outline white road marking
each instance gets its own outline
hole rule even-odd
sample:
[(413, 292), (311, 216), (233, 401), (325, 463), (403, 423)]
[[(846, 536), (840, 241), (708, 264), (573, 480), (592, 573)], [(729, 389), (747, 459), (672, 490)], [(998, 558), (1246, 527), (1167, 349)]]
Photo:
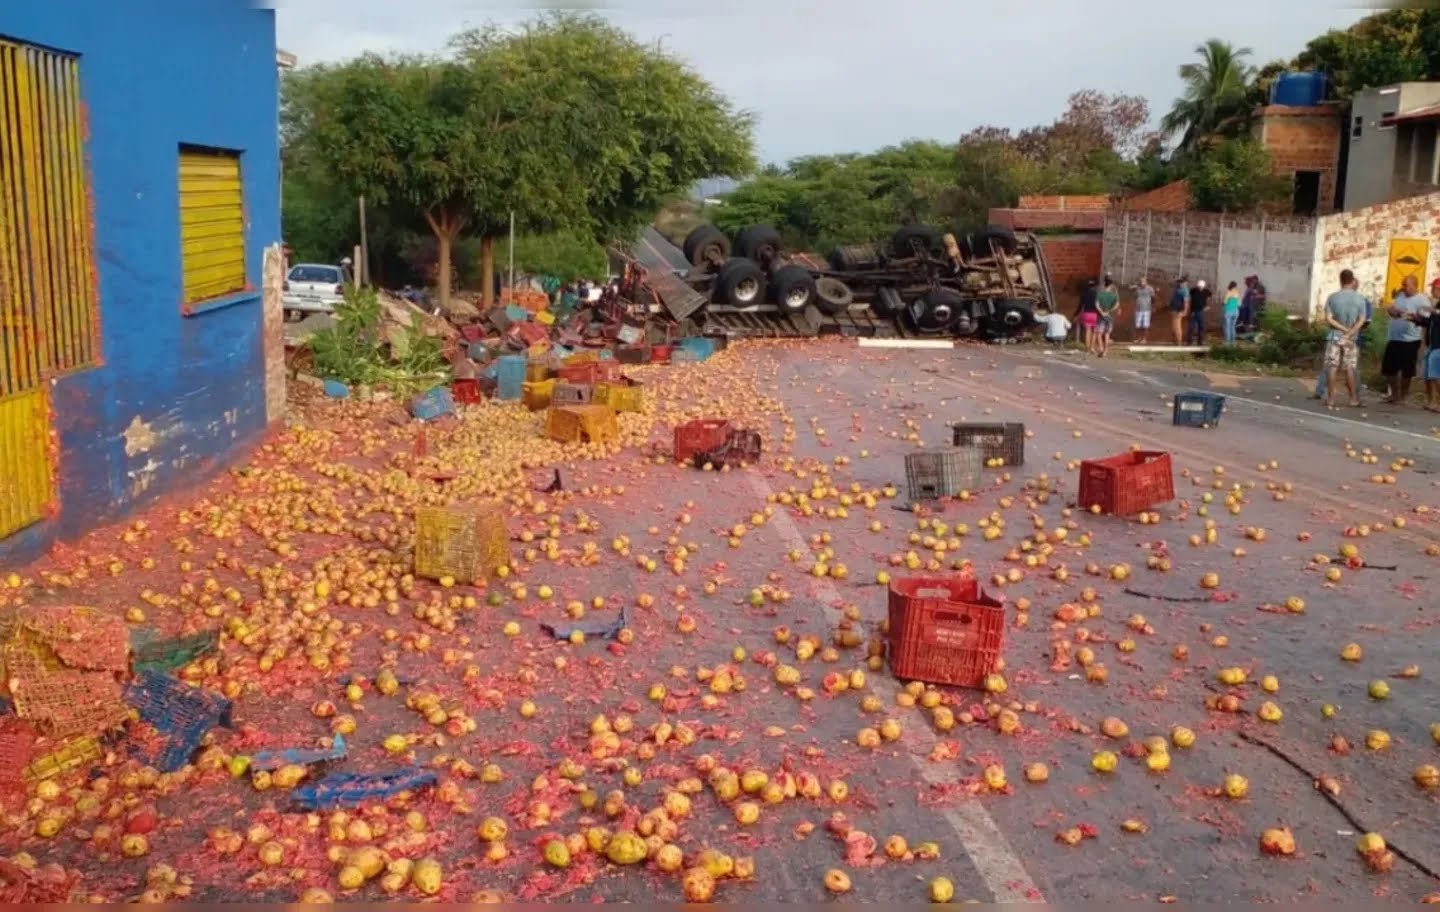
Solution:
[[(939, 808), (940, 812), (953, 829), (996, 903), (1045, 903), (1041, 893), (1008, 840), (980, 801), (974, 799)], [(773, 527), (791, 549), (808, 550), (806, 540), (790, 515), (782, 510), (777, 510), (772, 520)], [(936, 785), (953, 784), (954, 776), (912, 754), (911, 760), (919, 775), (925, 782)], [(899, 689), (888, 675), (874, 675), (869, 678), (870, 689), (893, 705)], [(929, 742), (919, 745), (929, 751), (938, 741), (929, 727), (911, 727), (906, 728), (905, 740)], [(752, 471), (745, 474), (752, 489), (764, 499), (775, 492), (759, 474)], [(844, 598), (829, 579), (820, 579), (815, 581), (823, 599), (839, 603)]]
[(857, 340), (859, 347), (866, 348), (921, 349), (955, 349), (955, 342), (946, 340), (893, 339), (861, 337)]
[[(1432, 443), (1440, 442), (1440, 438), (1432, 434), (1424, 434), (1385, 426), (1282, 404), (1233, 395), (1227, 392), (1221, 392), (1227, 399), (1263, 407), (1272, 408), (1315, 419), (1333, 422), (1358, 428), (1370, 432), (1375, 432), (1407, 437)], [(1168, 389), (1169, 385), (1148, 377), (1138, 371), (1124, 371), (1126, 375), (1131, 375), (1151, 386)], [(1081, 371), (1093, 373), (1097, 370), (1093, 365), (1065, 361), (1055, 362)]]

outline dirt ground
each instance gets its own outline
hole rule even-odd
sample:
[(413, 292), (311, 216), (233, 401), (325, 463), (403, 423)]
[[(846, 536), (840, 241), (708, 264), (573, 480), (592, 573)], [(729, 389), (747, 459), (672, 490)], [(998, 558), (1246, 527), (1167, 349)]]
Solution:
[[(0, 849), (75, 870), (88, 896), (246, 900), (421, 898), (438, 861), (438, 899), (811, 902), (839, 895), (856, 902), (991, 901), (1413, 901), (1440, 889), (1436, 816), (1440, 733), (1435, 684), (1440, 445), (1423, 434), (1236, 400), (1212, 429), (1172, 427), (1166, 387), (1100, 371), (1078, 372), (1022, 350), (964, 347), (951, 351), (868, 350), (843, 341), (738, 345), (700, 365), (639, 368), (658, 407), (623, 420), (624, 446), (569, 449), (540, 439), (541, 416), (488, 404), (422, 433), (388, 406), (305, 399), (257, 452), (216, 481), (20, 569), (0, 592), (8, 603), (93, 605), (165, 634), (224, 628), (221, 653), (185, 670), (188, 680), (235, 697), (234, 730), (217, 729), (191, 768), (158, 776), (130, 754), (138, 735), (116, 737), (103, 764), (8, 804)], [(870, 654), (888, 607), (884, 579), (947, 574), (963, 566), (1005, 603), (1003, 669), (986, 690), (908, 687)], [(345, 730), (350, 754), (333, 771), (436, 770), (438, 785), (338, 814), (297, 812), (286, 788), (259, 789), (240, 758), (274, 747), (318, 747)], [(500, 499), (508, 511), (512, 569), (478, 587), (411, 577), (415, 506)], [(1024, 421), (1025, 465), (990, 468), (971, 496), (909, 511), (903, 455), (946, 449), (952, 422)], [(1145, 522), (1075, 509), (1079, 462), (1135, 447), (1171, 453), (1177, 497)], [(668, 460), (674, 424), (707, 415), (763, 430), (767, 453), (757, 467), (720, 472), (678, 467)], [(612, 622), (625, 609), (620, 639), (557, 640), (540, 626)], [(622, 832), (650, 836), (649, 859), (621, 865), (631, 841)], [(384, 870), (350, 890), (341, 881), (377, 859)], [(1362, 854), (1356, 840), (1369, 830), (1389, 845)], [(543, 492), (559, 468), (563, 492)], [(568, 838), (568, 866), (551, 860)], [(150, 829), (142, 848), (125, 831)]]

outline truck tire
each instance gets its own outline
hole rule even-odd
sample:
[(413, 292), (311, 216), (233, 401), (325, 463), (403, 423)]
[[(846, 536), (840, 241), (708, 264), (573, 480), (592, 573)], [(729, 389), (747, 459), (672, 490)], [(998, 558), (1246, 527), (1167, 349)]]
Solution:
[(892, 318), (904, 311), (904, 304), (898, 290), (892, 287), (886, 286), (877, 289), (875, 298), (871, 305), (871, 309), (879, 318)]
[(897, 230), (891, 240), (891, 253), (897, 258), (911, 258), (915, 256), (914, 247), (918, 245), (924, 251), (934, 254), (939, 248), (940, 236), (934, 229), (924, 225), (907, 225)]
[(745, 227), (736, 235), (734, 248), (737, 255), (763, 265), (767, 265), (778, 257), (782, 248), (782, 240), (778, 231), (772, 227), (763, 225)]
[(816, 300), (816, 281), (811, 272), (802, 266), (792, 264), (781, 267), (771, 275), (769, 283), (769, 293), (772, 300), (785, 313), (799, 313)]
[(1035, 325), (1036, 320), (1033, 309), (1026, 302), (1009, 300), (1000, 302), (995, 305), (992, 319), (993, 330), (1002, 335), (1017, 335), (1025, 332)]
[(972, 256), (987, 257), (991, 255), (991, 240), (995, 242), (1005, 254), (1009, 255), (1014, 253), (1017, 248), (1017, 240), (1013, 231), (1003, 226), (995, 225), (990, 225), (971, 234), (969, 238), (969, 245)]
[(852, 289), (842, 281), (831, 277), (821, 277), (815, 281), (815, 302), (818, 309), (827, 316), (834, 316), (847, 312), (854, 301), (854, 294)]
[(730, 241), (724, 234), (712, 225), (707, 224), (695, 228), (688, 234), (683, 243), (683, 253), (687, 261), (694, 266), (703, 266), (714, 260), (724, 261), (730, 254)]
[(958, 291), (946, 288), (935, 288), (927, 292), (911, 309), (912, 316), (918, 329), (925, 332), (942, 332), (954, 325), (965, 306), (965, 299)]
[(715, 302), (739, 309), (753, 308), (763, 303), (765, 297), (766, 277), (759, 265), (748, 259), (735, 258), (728, 261), (719, 272), (715, 285)]
[(850, 245), (839, 246), (832, 250), (827, 258), (829, 265), (837, 272), (859, 271), (877, 268), (881, 262), (881, 253), (874, 244)]

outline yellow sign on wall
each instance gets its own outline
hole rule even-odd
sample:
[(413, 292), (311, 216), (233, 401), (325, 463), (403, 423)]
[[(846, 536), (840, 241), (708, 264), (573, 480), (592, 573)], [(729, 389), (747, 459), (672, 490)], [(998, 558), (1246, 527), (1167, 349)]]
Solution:
[(1384, 295), (1387, 302), (1393, 299), (1399, 292), (1405, 278), (1414, 276), (1421, 291), (1425, 290), (1426, 276), (1429, 253), (1429, 241), (1424, 239), (1397, 239), (1391, 239)]

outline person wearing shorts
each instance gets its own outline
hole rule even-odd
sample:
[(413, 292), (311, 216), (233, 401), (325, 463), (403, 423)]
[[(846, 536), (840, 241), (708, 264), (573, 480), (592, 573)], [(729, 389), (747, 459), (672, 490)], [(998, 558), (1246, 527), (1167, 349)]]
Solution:
[(1341, 289), (1328, 297), (1325, 307), (1326, 324), (1329, 329), (1324, 355), (1325, 370), (1327, 379), (1325, 397), (1327, 407), (1334, 408), (1333, 395), (1338, 376), (1343, 376), (1350, 394), (1350, 406), (1361, 406), (1356, 376), (1359, 352), (1358, 336), (1365, 323), (1366, 300), (1358, 291), (1358, 284), (1351, 269), (1344, 269), (1340, 274)]
[(1440, 277), (1432, 282), (1430, 293), (1430, 305), (1425, 317), (1425, 342), (1426, 348), (1423, 363), (1426, 398), (1426, 409), (1433, 412), (1440, 412)]
[(1403, 281), (1400, 293), (1396, 294), (1389, 309), (1388, 337), (1382, 360), (1382, 373), (1389, 382), (1391, 393), (1385, 402), (1395, 405), (1402, 405), (1409, 396), (1410, 385), (1416, 373), (1422, 340), (1421, 321), (1430, 304), (1429, 298), (1419, 292), (1418, 281), (1414, 276), (1407, 276)]
[(1096, 329), (1096, 349), (1098, 357), (1105, 357), (1108, 352), (1108, 347), (1115, 322), (1119, 314), (1120, 301), (1118, 289), (1112, 280), (1107, 276), (1105, 284), (1096, 299), (1099, 318)]
[(1136, 334), (1136, 343), (1141, 344), (1148, 344), (1148, 334), (1151, 324), (1151, 318), (1155, 294), (1155, 289), (1148, 282), (1148, 278), (1142, 275), (1134, 287), (1135, 297), (1135, 305), (1134, 326)]
[(1096, 280), (1090, 279), (1081, 295), (1080, 324), (1087, 353), (1094, 353), (1096, 342), (1096, 331), (1099, 321), (1099, 311), (1097, 303), (1098, 291)]

